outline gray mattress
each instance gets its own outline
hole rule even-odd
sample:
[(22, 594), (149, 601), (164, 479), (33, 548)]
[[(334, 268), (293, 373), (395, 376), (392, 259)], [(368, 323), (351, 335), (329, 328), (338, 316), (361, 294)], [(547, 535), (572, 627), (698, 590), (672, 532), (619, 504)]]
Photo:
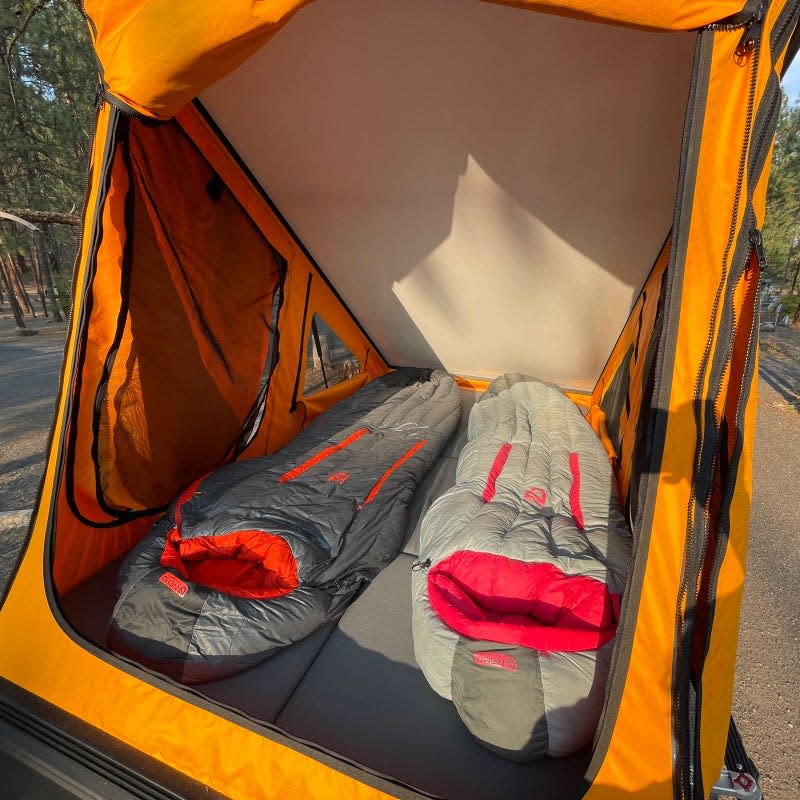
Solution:
[[(428, 685), (415, 660), (411, 623), (411, 568), (419, 547), (420, 519), (432, 502), (454, 483), (456, 461), (465, 441), (465, 425), (475, 393), (462, 391), (465, 406), (461, 429), (419, 486), (410, 505), (404, 552), (382, 571), (339, 620), (250, 669), (229, 678), (194, 686), (205, 697), (236, 709), (257, 720), (275, 724), (291, 736), (314, 743), (427, 794), (466, 800), (532, 798), (539, 800), (565, 800), (580, 795), (590, 755), (588, 750), (567, 758), (543, 760), (531, 765), (515, 764), (491, 753), (470, 737), (452, 704), (438, 696)], [(105, 631), (115, 602), (115, 581), (120, 562), (115, 561), (62, 599), (62, 608), (67, 619), (89, 640), (104, 648)], [(398, 786), (398, 795), (409, 796), (407, 791)]]

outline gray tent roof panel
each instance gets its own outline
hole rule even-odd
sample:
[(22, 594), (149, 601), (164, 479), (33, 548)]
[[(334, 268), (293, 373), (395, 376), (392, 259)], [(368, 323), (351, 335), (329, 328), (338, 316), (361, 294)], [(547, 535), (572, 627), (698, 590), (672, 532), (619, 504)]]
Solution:
[(303, 8), (273, 41), (227, 78), (202, 94), (202, 101), (388, 359), (398, 365), (423, 364), (487, 378), (505, 371), (523, 371), (573, 387), (593, 384), (671, 225), (684, 117), (695, 38), (692, 34), (645, 33), (462, 0), (408, 0), (330, 0)]

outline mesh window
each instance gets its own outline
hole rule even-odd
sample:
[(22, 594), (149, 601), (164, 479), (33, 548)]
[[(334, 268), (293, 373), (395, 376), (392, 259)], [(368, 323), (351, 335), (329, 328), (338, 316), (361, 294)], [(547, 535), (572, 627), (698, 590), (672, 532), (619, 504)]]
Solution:
[(350, 379), (361, 372), (362, 367), (358, 359), (341, 339), (318, 314), (313, 314), (306, 356), (306, 367), (304, 381), (304, 396), (308, 396)]

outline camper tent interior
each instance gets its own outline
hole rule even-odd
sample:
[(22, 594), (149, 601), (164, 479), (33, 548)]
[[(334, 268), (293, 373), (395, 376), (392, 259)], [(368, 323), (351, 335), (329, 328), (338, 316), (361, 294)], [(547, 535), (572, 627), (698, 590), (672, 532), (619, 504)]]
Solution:
[[(47, 469), (27, 548), (0, 612), (0, 669), (8, 705), (23, 690), (223, 795), (234, 798), (289, 797), (708, 797), (724, 760), (747, 537), (754, 398), (755, 301), (769, 148), (780, 100), (779, 79), (800, 3), (638, 3), (328, 0), (217, 12), (213, 3), (140, 2), (132, 15), (122, 2), (84, 3), (108, 91), (98, 113), (71, 327)], [(602, 717), (593, 745), (573, 755), (519, 764), (479, 746), (449, 704), (430, 689), (414, 658), (410, 585), (423, 518), (433, 502), (454, 484), (472, 407), (492, 378), (521, 372), (559, 385), (582, 411), (608, 452), (633, 544)], [(117, 599), (120, 563), (183, 490), (223, 464), (279, 452), (322, 413), (396, 367), (435, 368), (457, 376), (464, 408), (459, 429), (411, 497), (401, 550), (339, 617), (279, 653), (238, 674), (188, 687), (108, 648), (107, 633)]]

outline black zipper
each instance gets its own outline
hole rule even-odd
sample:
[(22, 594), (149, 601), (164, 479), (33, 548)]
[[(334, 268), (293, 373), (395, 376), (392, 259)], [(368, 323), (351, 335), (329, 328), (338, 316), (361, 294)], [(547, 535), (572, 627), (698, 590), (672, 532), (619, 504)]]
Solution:
[(289, 412), (293, 413), (297, 410), (300, 381), (305, 353), (303, 346), (305, 336), (313, 275), (309, 271), (307, 279), (300, 341), (300, 350), (291, 401)]
[(771, 38), (771, 51), (776, 54), (780, 54), (788, 43), (791, 33), (794, 29), (794, 25), (789, 24), (797, 22), (797, 13), (800, 8), (800, 2), (794, 2), (790, 5), (785, 6), (774, 27)]
[[(765, 140), (773, 135), (777, 124), (776, 118), (780, 111), (783, 96), (777, 76), (773, 73), (767, 85), (765, 94), (771, 90), (771, 97), (767, 111), (761, 125), (758, 126), (759, 132), (758, 137), (750, 148), (751, 157), (748, 167), (750, 175), (758, 180), (765, 165), (768, 151), (764, 146)], [(761, 247), (763, 253), (763, 243)]]
[[(673, 668), (674, 678), (672, 713), (673, 730), (674, 786), (676, 797), (686, 800), (694, 795), (693, 754), (696, 748), (693, 735), (696, 723), (697, 699), (691, 694), (691, 656), (697, 596), (691, 606), (684, 607), (692, 581), (698, 591), (697, 578), (705, 557), (707, 545), (707, 521), (711, 494), (710, 489), (703, 501), (703, 524), (701, 546), (695, 562), (695, 530), (698, 522), (696, 513), (700, 498), (692, 497), (688, 506), (684, 563), (676, 605), (677, 644)], [(740, 23), (719, 23), (710, 29), (730, 31), (740, 28), (744, 31), (733, 53), (736, 58), (750, 58), (750, 74), (743, 140), (739, 162), (731, 221), (723, 258), (722, 274), (714, 299), (706, 343), (696, 380), (692, 403), (697, 434), (692, 486), (696, 487), (701, 474), (707, 432), (703, 427), (704, 404), (703, 387), (711, 354), (723, 291), (730, 274), (729, 261), (735, 238), (751, 140), (755, 108), (755, 98), (760, 52), (759, 46), (763, 24), (765, 5), (762, 1), (748, 20)], [(718, 455), (714, 452), (709, 474), (714, 475)]]
[(71, 301), (69, 306), (67, 322), (71, 324), (75, 303), (75, 292), (77, 288), (77, 278), (78, 268), (81, 261), (82, 248), (84, 238), (85, 218), (94, 168), (92, 160), (99, 120), (99, 115), (103, 102), (102, 92), (98, 89), (95, 100), (95, 122), (88, 146), (84, 174), (83, 194), (84, 200), (81, 215), (81, 225), (79, 226), (76, 253), (73, 265), (71, 284)]
[(312, 316), (311, 327), (311, 331), (316, 352), (319, 359), (322, 373), (323, 381), (326, 389), (329, 388), (329, 383), (326, 372), (324, 362), (321, 344), (318, 329), (316, 314)]
[(287, 261), (275, 250), (274, 255), (278, 260), (280, 276), (273, 303), (270, 329), (271, 337), (267, 357), (262, 375), (262, 383), (255, 402), (246, 418), (241, 435), (231, 450), (229, 460), (234, 461), (254, 440), (263, 421), (266, 408), (266, 404), (272, 377), (280, 359), (280, 339), (279, 328), (280, 314), (283, 306), (285, 281), (287, 273)]
[(98, 166), (101, 170), (96, 204), (93, 210), (92, 239), (87, 249), (88, 256), (86, 268), (85, 288), (80, 319), (75, 323), (80, 339), (76, 351), (72, 377), (74, 384), (66, 411), (69, 424), (65, 455), (66, 462), (64, 479), (67, 504), (77, 519), (87, 526), (103, 528), (116, 526), (120, 523), (116, 520), (100, 522), (87, 518), (79, 509), (75, 493), (74, 476), (74, 464), (78, 437), (77, 425), (79, 401), (82, 388), (82, 373), (88, 338), (88, 319), (92, 312), (93, 302), (93, 283), (95, 279), (97, 252), (102, 231), (102, 213), (108, 193), (116, 143), (118, 138), (118, 129), (123, 119), (116, 110), (111, 111), (104, 149)]
[(743, 32), (739, 42), (734, 52), (735, 56), (742, 58), (753, 52), (757, 53), (757, 46), (760, 40), (763, 26), (763, 21), (766, 8), (766, 3), (762, 1), (757, 7), (752, 18), (745, 23)]
[[(709, 491), (704, 508), (703, 547), (696, 581), (699, 603), (702, 598), (706, 615), (702, 654), (694, 651), (697, 646), (692, 638), (693, 647), (690, 656), (693, 663), (698, 656), (696, 672), (693, 676), (696, 693), (696, 712), (694, 716), (694, 729), (692, 766), (695, 772), (695, 797), (704, 798), (702, 778), (700, 738), (702, 697), (702, 676), (712, 632), (713, 612), (719, 574), (727, 551), (728, 536), (720, 514), (712, 553), (708, 553), (708, 525), (712, 495)], [(741, 420), (744, 398), (749, 395), (749, 379), (752, 369), (751, 365), (754, 335), (757, 329), (756, 310), (754, 306), (750, 327), (743, 371), (743, 385), (738, 391), (737, 403), (733, 428), (727, 420), (715, 418), (716, 442), (711, 471), (712, 478), (720, 471), (720, 488), (726, 487), (730, 481), (731, 469), (726, 457), (721, 460), (728, 446), (728, 436), (738, 436), (735, 446), (741, 448)], [(756, 257), (757, 270), (756, 281), (766, 260), (761, 232), (758, 228), (751, 228), (748, 235), (750, 244), (739, 274), (745, 279), (752, 268), (754, 253)], [(733, 349), (739, 329), (734, 323), (731, 328), (726, 355), (722, 368), (723, 375), (731, 365)], [(703, 568), (709, 555), (712, 559), (705, 590), (701, 599), (700, 594), (703, 588)], [(730, 301), (739, 281), (739, 277), (731, 284)], [(755, 307), (758, 292), (753, 291)], [(713, 405), (716, 409), (717, 392)], [(729, 488), (735, 487), (735, 480)]]
[(764, 15), (766, 7), (766, 0), (751, 0), (742, 11), (713, 23), (708, 24), (704, 30), (727, 32), (742, 29), (749, 29), (756, 20), (761, 21)]

